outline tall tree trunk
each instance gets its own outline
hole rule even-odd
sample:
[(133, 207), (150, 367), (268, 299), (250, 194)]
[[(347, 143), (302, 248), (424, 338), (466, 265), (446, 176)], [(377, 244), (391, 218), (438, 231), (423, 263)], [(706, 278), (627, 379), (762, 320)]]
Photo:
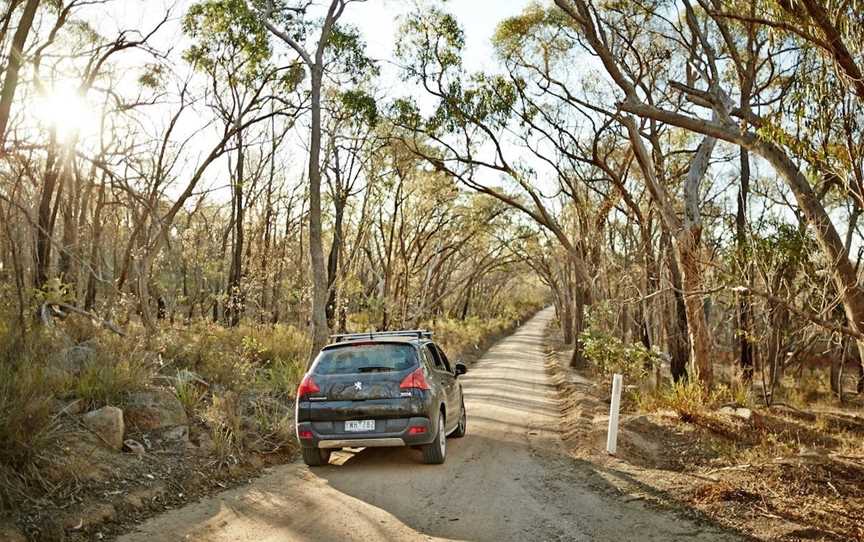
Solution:
[(88, 274), (87, 284), (84, 299), (84, 309), (88, 311), (94, 310), (96, 301), (96, 278), (95, 273), (100, 271), (99, 258), (99, 254), (103, 229), (102, 214), (105, 202), (105, 179), (103, 175), (103, 179), (100, 184), (99, 193), (93, 215), (93, 230), (91, 243), (89, 260), (91, 269)]
[[(327, 287), (328, 291), (326, 309), (326, 316), (329, 327), (333, 328), (335, 324), (338, 292), (336, 283), (343, 242), (343, 219), (345, 203), (345, 199), (341, 193), (336, 193), (334, 199), (334, 227), (330, 250), (328, 255), (327, 270)], [(337, 191), (342, 191), (337, 186)]]
[(690, 165), (684, 185), (685, 210), (683, 227), (675, 236), (676, 245), (681, 272), (690, 343), (691, 363), (692, 374), (708, 384), (713, 381), (712, 338), (706, 315), (704, 287), (703, 266), (701, 260), (702, 246), (701, 242), (702, 224), (700, 207), (701, 203), (700, 188), (709, 166), (711, 156), (716, 145), (716, 138), (709, 136), (705, 136), (698, 147)]
[(321, 166), (320, 162), (322, 133), (321, 126), (321, 89), (324, 69), (321, 59), (311, 67), (311, 127), (309, 173), (310, 199), (309, 222), (309, 244), (313, 283), (312, 316), (312, 347), (309, 360), (310, 364), (328, 341), (329, 337), (326, 309), (328, 288), (328, 278), (323, 253), (321, 191)]
[(149, 252), (142, 248), (142, 253), (141, 257), (134, 260), (133, 265), (135, 268), (135, 276), (136, 280), (135, 284), (136, 292), (139, 302), (139, 311), (142, 323), (149, 334), (156, 329), (156, 327), (150, 305), (150, 294), (149, 285), (151, 270), (151, 261)]
[[(260, 319), (262, 323), (267, 321), (266, 316), (269, 309), (272, 317), (272, 312), (268, 298), (271, 277), (273, 274), (267, 263), (273, 261), (270, 254), (271, 242), (271, 233), (275, 228), (272, 223), (278, 223), (278, 215), (274, 219), (273, 204), (273, 198), (275, 174), (276, 151), (278, 146), (275, 129), (275, 115), (271, 120), (270, 132), (272, 137), (268, 180), (267, 182), (265, 208), (263, 240), (260, 263), (260, 270), (262, 277), (262, 286), (260, 296), (261, 314)], [(275, 296), (271, 300), (276, 301)]]
[(583, 348), (580, 339), (582, 333), (585, 327), (585, 308), (588, 297), (584, 287), (578, 286), (575, 290), (573, 297), (573, 311), (572, 320), (574, 340), (574, 350), (570, 362), (570, 366), (574, 368), (584, 368), (586, 365)]
[(13, 38), (8, 62), (6, 68), (2, 91), (0, 91), (0, 154), (5, 153), (6, 135), (11, 109), (18, 83), (20, 69), (23, 62), (23, 54), (24, 46), (31, 30), (35, 16), (40, 0), (27, 0)]
[(645, 297), (639, 302), (639, 318), (640, 340), (644, 347), (649, 350), (653, 347), (651, 311), (652, 303), (650, 300), (654, 298), (655, 293), (659, 291), (660, 287), (660, 280), (657, 261), (653, 250), (650, 227), (640, 226), (643, 255)]
[(574, 319), (573, 315), (574, 305), (571, 285), (565, 283), (562, 289), (561, 312), (560, 317), (564, 343), (567, 345), (571, 345), (575, 343), (573, 325)]
[[(746, 216), (750, 179), (750, 169), (749, 152), (742, 148), (740, 152), (740, 184), (738, 196), (736, 218), (736, 245), (738, 260), (743, 272), (742, 277), (748, 287), (751, 285), (752, 279), (747, 261), (746, 246)], [(753, 345), (751, 341), (753, 334), (752, 326), (753, 318), (752, 301), (749, 292), (738, 292), (737, 331), (739, 343), (739, 361), (743, 379), (747, 382), (752, 381), (754, 360)]]
[(669, 305), (666, 321), (667, 342), (670, 354), (670, 370), (674, 383), (687, 378), (687, 368), (690, 348), (687, 332), (688, 327), (681, 275), (671, 242), (669, 234), (664, 231), (661, 236), (661, 244), (666, 252), (666, 259), (668, 263), (673, 293), (672, 301)]
[(76, 282), (72, 272), (73, 266), (72, 258), (76, 243), (76, 230), (71, 197), (61, 203), (62, 207), (62, 225), (63, 229), (62, 234), (62, 249), (59, 253), (58, 258), (58, 273), (62, 278), (63, 282), (72, 286), (73, 292)]
[(687, 319), (687, 326), (690, 351), (690, 375), (710, 384), (713, 378), (711, 335), (705, 313), (705, 305), (703, 289), (704, 285), (700, 258), (700, 246), (699, 239), (690, 231), (685, 231), (678, 236), (676, 245), (677, 257), (681, 273), (684, 305)]
[[(237, 162), (233, 187), (234, 223), (234, 242), (227, 286), (228, 299), (225, 314), (228, 324), (233, 327), (239, 325), (243, 310), (244, 302), (242, 290), (243, 263), (245, 210), (244, 195), (245, 155), (243, 145), (242, 130), (238, 130), (237, 135), (238, 146), (237, 151)], [(242, 124), (242, 120), (237, 119), (238, 125)]]
[(59, 159), (57, 152), (56, 139), (52, 133), (46, 164), (44, 182), (40, 196), (38, 209), (35, 248), (34, 276), (34, 287), (38, 289), (43, 287), (47, 281), (51, 255), (51, 238), (53, 234), (52, 205), (55, 190), (59, 176)]

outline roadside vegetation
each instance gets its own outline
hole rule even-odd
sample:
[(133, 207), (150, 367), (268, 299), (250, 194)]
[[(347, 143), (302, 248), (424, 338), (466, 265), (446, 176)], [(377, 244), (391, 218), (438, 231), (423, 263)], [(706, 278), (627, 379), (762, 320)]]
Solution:
[[(378, 89), (378, 66), (367, 56), (362, 36), (352, 26), (318, 20), (318, 12), (276, 18), (277, 24), (295, 25), (306, 47), (323, 49), (326, 66), (310, 67), (298, 51), (286, 53), (259, 13), (244, 2), (213, 0), (186, 3), (153, 19), (147, 28), (102, 29), (100, 6), (74, 0), (60, 3), (12, 2), (0, 6), (0, 42), (6, 79), (0, 103), (0, 483), (0, 539), (22, 533), (39, 540), (86, 539), (122, 530), (122, 524), (250, 478), (267, 465), (294, 460), (293, 402), (299, 379), (329, 333), (428, 327), (453, 359), (474, 359), (494, 340), (546, 303), (546, 290), (514, 248), (530, 235), (508, 207), (458, 185), (411, 152), (395, 134)], [(312, 117), (317, 156), (299, 154), (295, 131)], [(184, 49), (176, 54), (159, 48), (173, 31), (184, 33)], [(305, 174), (293, 165), (311, 164)]]
[[(303, 370), (333, 332), (429, 327), (452, 356), (468, 358), (548, 301), (555, 306), (567, 368), (560, 377), (570, 403), (583, 401), (571, 376), (603, 398), (612, 373), (625, 374), (628, 420), (688, 451), (671, 471), (723, 478), (684, 497), (698, 504), (728, 503), (712, 513), (731, 519), (741, 506), (773, 526), (759, 536), (781, 538), (811, 528), (813, 537), (860, 538), (864, 372), (864, 286), (861, 281), (864, 198), (864, 27), (860, 2), (699, 0), (690, 2), (553, 0), (525, 3), (523, 11), (500, 22), (491, 40), (494, 56), (481, 73), (468, 59), (465, 30), (444, 1), (399, 5), (392, 59), (374, 59), (347, 13), (369, 8), (359, 0), (293, 1), (194, 0), (137, 17), (114, 14), (129, 5), (116, 0), (19, 0), (0, 5), (0, 511), (74, 506), (53, 532), (93, 534), (76, 497), (138, 484), (153, 464), (162, 480), (190, 479), (205, 466), (239, 480), (251, 464), (290, 458), (292, 393)], [(32, 536), (49, 537), (35, 512), (18, 523)], [(146, 509), (140, 496), (113, 508)], [(813, 500), (792, 511), (792, 494)], [(216, 475), (200, 491), (225, 485)]]

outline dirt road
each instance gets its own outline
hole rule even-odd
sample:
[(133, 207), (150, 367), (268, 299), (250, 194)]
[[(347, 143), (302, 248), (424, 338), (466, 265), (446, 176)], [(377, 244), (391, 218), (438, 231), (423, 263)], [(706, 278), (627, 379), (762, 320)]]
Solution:
[(553, 313), (546, 309), (509, 337), (496, 344), (473, 368), (463, 381), (469, 417), (467, 437), (448, 441), (447, 462), (440, 466), (422, 465), (418, 452), (410, 449), (372, 449), (334, 454), (331, 466), (313, 470), (297, 464), (276, 468), (247, 487), (235, 489), (155, 518), (119, 540), (126, 542), (193, 540), (198, 541), (377, 540), (647, 540), (738, 540), (707, 524), (652, 508), (627, 495), (616, 495), (602, 474), (589, 465), (574, 462), (563, 454), (557, 432), (559, 416), (554, 390), (544, 369), (543, 330)]

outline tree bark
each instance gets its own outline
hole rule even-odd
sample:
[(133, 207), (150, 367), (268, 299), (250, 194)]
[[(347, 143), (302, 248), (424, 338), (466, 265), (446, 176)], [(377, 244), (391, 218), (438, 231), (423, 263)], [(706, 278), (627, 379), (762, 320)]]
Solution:
[(84, 299), (84, 310), (90, 312), (94, 311), (96, 302), (96, 278), (95, 273), (100, 269), (99, 260), (99, 252), (101, 248), (102, 231), (104, 230), (102, 218), (102, 213), (105, 203), (105, 177), (99, 185), (99, 193), (93, 215), (92, 237), (89, 258), (91, 270), (88, 276)]
[(673, 294), (671, 303), (669, 303), (666, 321), (666, 328), (668, 347), (670, 354), (670, 370), (674, 383), (687, 378), (687, 367), (690, 347), (687, 332), (688, 327), (681, 275), (669, 234), (664, 231), (661, 236), (661, 244), (664, 248), (669, 268)]
[(321, 170), (320, 165), (321, 143), (321, 90), (323, 75), (323, 63), (319, 61), (312, 67), (311, 96), (311, 107), (312, 111), (309, 171), (310, 197), (309, 232), (310, 242), (310, 256), (313, 279), (312, 326), (312, 349), (309, 360), (310, 364), (329, 340), (329, 330), (326, 312), (328, 285), (327, 269), (323, 257), (321, 191)]
[(573, 308), (572, 321), (574, 340), (574, 350), (570, 362), (570, 366), (578, 369), (585, 368), (586, 364), (583, 347), (580, 342), (580, 337), (585, 327), (585, 309), (587, 296), (583, 287), (577, 286), (573, 295)]
[[(245, 155), (243, 145), (242, 130), (237, 130), (237, 162), (233, 187), (233, 195), (232, 202), (234, 206), (234, 242), (227, 286), (227, 306), (225, 311), (228, 325), (232, 327), (239, 325), (243, 310), (244, 302), (242, 290), (243, 262), (243, 256), (245, 232), (244, 226), (245, 218), (244, 187), (245, 165)], [(238, 125), (242, 124), (238, 119)]]
[[(746, 225), (746, 214), (749, 194), (750, 170), (749, 152), (742, 148), (740, 152), (740, 184), (737, 203), (736, 222), (736, 246), (739, 263), (743, 272), (742, 278), (748, 286), (753, 281), (746, 262), (747, 258), (746, 249), (747, 238)], [(750, 382), (753, 376), (754, 354), (751, 339), (753, 335), (752, 325), (753, 319), (752, 301), (749, 292), (739, 292), (737, 295), (738, 299), (737, 324), (737, 334), (739, 342), (739, 360), (742, 376), (745, 382)]]
[(58, 149), (56, 143), (56, 139), (52, 134), (46, 163), (44, 180), (38, 208), (36, 234), (34, 272), (34, 287), (38, 289), (42, 288), (48, 280), (48, 273), (51, 257), (51, 238), (53, 234), (53, 224), (52, 201), (54, 200), (55, 192), (61, 172), (62, 158), (58, 156)]
[(31, 30), (35, 16), (40, 0), (27, 0), (16, 30), (14, 34), (8, 61), (6, 68), (2, 91), (0, 95), (0, 155), (5, 154), (6, 134), (12, 105), (17, 87), (20, 69), (23, 62), (23, 54), (24, 46)]
[[(330, 250), (328, 255), (327, 272), (328, 279), (327, 284), (328, 297), (326, 307), (326, 316), (329, 327), (333, 328), (335, 324), (337, 306), (338, 288), (336, 283), (342, 249), (343, 239), (343, 219), (346, 200), (341, 193), (334, 194), (334, 227)], [(341, 187), (336, 187), (337, 192), (341, 192)]]

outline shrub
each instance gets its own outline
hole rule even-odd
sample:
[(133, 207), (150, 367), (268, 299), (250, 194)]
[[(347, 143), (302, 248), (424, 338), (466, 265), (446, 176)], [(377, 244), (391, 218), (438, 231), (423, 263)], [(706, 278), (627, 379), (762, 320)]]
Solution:
[(261, 374), (273, 369), (277, 372), (285, 372), (283, 368), (295, 365), (304, 366), (310, 347), (309, 339), (305, 334), (291, 326), (260, 327), (240, 326), (233, 329), (211, 324), (199, 324), (180, 329), (168, 330), (159, 337), (157, 348), (164, 358), (177, 367), (194, 371), (209, 383), (233, 390), (242, 390), (267, 381), (266, 375), (262, 380)]
[(195, 416), (206, 395), (206, 390), (203, 388), (196, 375), (190, 371), (184, 369), (178, 371), (176, 376), (172, 380), (175, 394), (190, 418)]
[(26, 363), (31, 360), (21, 360), (22, 362), (17, 368), (6, 364), (0, 364), (0, 464), (15, 468), (24, 467), (34, 459), (39, 451), (44, 448), (55, 424), (52, 415), (53, 394), (44, 367), (40, 364)]
[(687, 379), (668, 385), (664, 385), (651, 392), (643, 394), (637, 393), (634, 397), (638, 408), (643, 411), (671, 410), (676, 412), (683, 421), (692, 422), (705, 417), (706, 413), (735, 398), (737, 393), (735, 389), (722, 385), (710, 391), (705, 386), (701, 381), (693, 379)]
[(102, 350), (98, 350), (92, 359), (86, 363), (80, 375), (67, 375), (61, 389), (65, 391), (64, 395), (83, 400), (93, 409), (107, 404), (118, 404), (126, 394), (146, 388), (150, 384), (155, 373), (155, 368), (150, 365), (142, 354), (133, 354), (121, 355), (117, 357)]
[(259, 387), (268, 392), (276, 397), (286, 398), (293, 398), (295, 394), (306, 368), (305, 363), (298, 360), (286, 360), (279, 359), (270, 363), (259, 372)]
[(47, 368), (48, 351), (40, 336), (33, 335), (24, 339), (15, 327), (0, 324), (0, 510), (7, 509), (15, 505), (25, 487), (28, 474), (33, 472), (44, 451), (56, 437), (59, 426), (52, 413), (54, 395)]
[(618, 338), (590, 328), (580, 333), (579, 340), (585, 356), (600, 374), (607, 375), (619, 373), (630, 379), (643, 379), (661, 362), (660, 354), (653, 350), (648, 349), (640, 343), (626, 344)]
[(210, 430), (217, 461), (220, 466), (232, 463), (237, 463), (243, 451), (242, 447), (244, 434), (242, 423), (242, 418), (236, 394), (230, 392), (220, 395), (213, 395), (211, 403), (204, 411), (202, 417)]
[(295, 428), (291, 408), (283, 402), (266, 397), (260, 397), (253, 404), (253, 418), (257, 435), (255, 435), (257, 441), (272, 450), (280, 449), (294, 442)]

